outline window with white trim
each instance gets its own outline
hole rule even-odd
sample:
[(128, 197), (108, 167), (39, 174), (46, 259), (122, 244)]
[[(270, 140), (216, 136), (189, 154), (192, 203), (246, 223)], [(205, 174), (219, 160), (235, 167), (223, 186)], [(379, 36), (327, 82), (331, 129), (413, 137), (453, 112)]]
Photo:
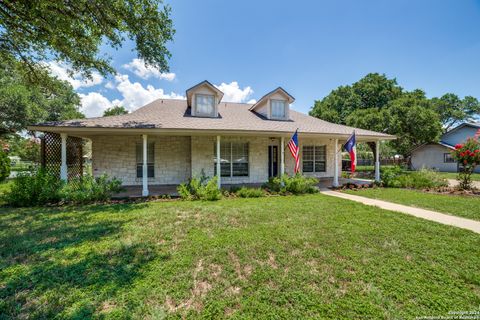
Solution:
[(286, 107), (287, 109), (287, 105), (286, 101), (282, 100), (271, 100), (271, 118), (276, 119), (285, 119), (286, 117), (287, 112)]
[[(149, 178), (153, 178), (154, 176), (154, 144), (155, 143), (151, 142), (147, 144), (147, 177)], [(143, 176), (143, 143), (137, 143), (136, 146), (136, 174), (137, 178), (142, 178)]]
[(214, 116), (215, 114), (215, 96), (213, 95), (197, 94), (195, 96), (195, 109), (196, 107), (195, 113), (196, 115), (205, 116)]
[(303, 166), (302, 170), (304, 173), (315, 172), (326, 172), (326, 146), (307, 145), (302, 147), (302, 162)]
[[(248, 143), (236, 142), (221, 142), (220, 147), (220, 157), (221, 177), (245, 177), (249, 176), (249, 147)], [(217, 173), (216, 158), (216, 142), (214, 148), (214, 175), (218, 174)]]
[(454, 163), (456, 162), (451, 153), (444, 153), (444, 163)]

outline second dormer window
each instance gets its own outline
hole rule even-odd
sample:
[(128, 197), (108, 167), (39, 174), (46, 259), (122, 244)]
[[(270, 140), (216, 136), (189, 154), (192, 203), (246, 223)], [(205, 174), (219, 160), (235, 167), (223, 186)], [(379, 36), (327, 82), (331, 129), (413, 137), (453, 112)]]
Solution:
[(271, 118), (276, 119), (285, 119), (286, 117), (286, 101), (280, 100), (271, 100)]
[(194, 97), (196, 97), (196, 114), (200, 115), (209, 116), (214, 116), (215, 114), (215, 96), (211, 95), (198, 94)]

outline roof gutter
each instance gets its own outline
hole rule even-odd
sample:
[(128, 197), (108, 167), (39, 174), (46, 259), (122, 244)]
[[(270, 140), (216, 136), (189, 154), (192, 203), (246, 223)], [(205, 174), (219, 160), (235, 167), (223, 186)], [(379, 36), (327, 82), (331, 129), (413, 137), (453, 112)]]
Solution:
[[(153, 134), (182, 135), (216, 135), (220, 134), (227, 135), (259, 135), (273, 137), (290, 136), (294, 131), (274, 131), (276, 132), (261, 130), (234, 130), (212, 129), (206, 130), (163, 128), (116, 128), (94, 127), (81, 127), (59, 126), (28, 126), (27, 129), (31, 131), (53, 132), (60, 133), (75, 133), (84, 136), (89, 136), (105, 134), (144, 134), (149, 133)], [(325, 133), (304, 132), (300, 131), (298, 133), (300, 137), (320, 137), (329, 138), (348, 139), (351, 134)], [(384, 136), (372, 135), (364, 135), (356, 133), (356, 135), (359, 141), (369, 141), (392, 140), (397, 138), (394, 136), (388, 135)]]

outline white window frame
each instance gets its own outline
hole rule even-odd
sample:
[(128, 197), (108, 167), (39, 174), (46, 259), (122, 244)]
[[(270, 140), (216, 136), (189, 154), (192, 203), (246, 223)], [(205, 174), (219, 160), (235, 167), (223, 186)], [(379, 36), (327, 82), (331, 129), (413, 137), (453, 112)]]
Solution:
[[(195, 111), (195, 116), (211, 117), (215, 117), (216, 115), (216, 99), (215, 95), (211, 94), (202, 94), (198, 93), (200, 94), (195, 94), (195, 107), (194, 105)], [(209, 97), (213, 98), (213, 104), (212, 113), (203, 113), (198, 110), (198, 98), (200, 97)]]
[[(325, 145), (302, 145), (302, 172), (309, 173), (323, 173), (327, 172), (327, 146)], [(317, 160), (316, 159), (316, 148), (324, 148), (325, 152), (324, 153), (325, 160), (320, 162), (324, 162), (324, 170), (317, 170), (316, 165)], [(304, 148), (307, 147), (312, 147), (313, 149), (313, 160), (305, 160), (304, 153)], [(305, 161), (309, 162), (313, 162), (313, 164), (312, 171), (304, 171), (304, 163)]]
[[(452, 153), (444, 153), (444, 163), (456, 163), (456, 161), (451, 154)], [(451, 161), (446, 161), (449, 160)]]
[[(250, 175), (250, 146), (248, 142), (244, 142), (240, 141), (239, 142), (233, 141), (227, 141), (225, 142), (221, 142), (220, 151), (221, 149), (221, 160), (223, 159), (227, 159), (229, 166), (230, 171), (229, 175), (221, 175), (221, 177), (230, 178), (248, 178)], [(233, 156), (233, 144), (239, 144), (246, 145), (247, 153), (246, 152), (247, 163), (246, 161), (247, 167), (247, 175), (234, 175), (233, 170), (234, 165)], [(214, 174), (216, 174), (216, 156), (214, 156)], [(216, 155), (216, 142), (214, 145), (214, 155)], [(226, 149), (228, 150), (226, 155), (222, 153)], [(245, 163), (244, 161), (239, 163)]]
[[(288, 116), (288, 102), (285, 100), (274, 99), (270, 99), (270, 118), (272, 119), (285, 120)], [(273, 106), (275, 102), (279, 102), (283, 103), (284, 109), (284, 115), (281, 117), (275, 116), (273, 112)]]

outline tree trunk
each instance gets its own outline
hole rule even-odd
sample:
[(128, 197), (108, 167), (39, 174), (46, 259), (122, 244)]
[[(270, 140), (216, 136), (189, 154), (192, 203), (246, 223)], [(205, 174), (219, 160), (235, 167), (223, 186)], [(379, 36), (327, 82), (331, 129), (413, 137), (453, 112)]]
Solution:
[(376, 155), (376, 143), (374, 142), (367, 142), (367, 144), (371, 149), (373, 153), (373, 157), (374, 163), (375, 165), (376, 160), (377, 162)]

